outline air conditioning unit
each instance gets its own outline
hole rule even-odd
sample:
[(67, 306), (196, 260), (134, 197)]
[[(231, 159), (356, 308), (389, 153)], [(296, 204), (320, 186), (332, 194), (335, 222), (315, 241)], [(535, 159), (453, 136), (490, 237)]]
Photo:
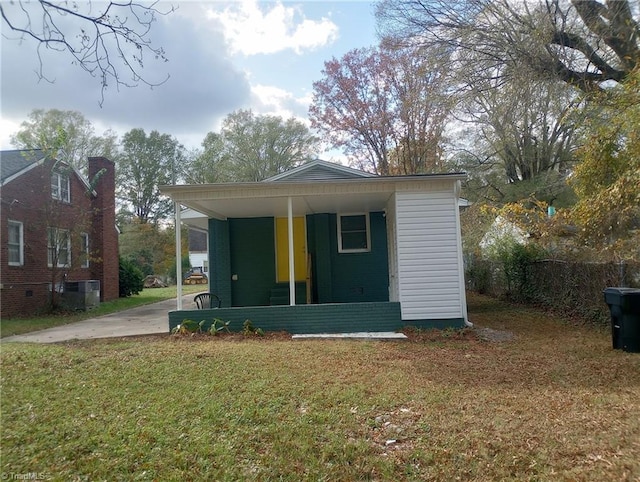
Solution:
[(100, 302), (100, 280), (83, 280), (81, 281), (70, 281), (64, 283), (64, 290), (62, 294), (62, 299), (67, 308), (74, 310), (80, 310), (84, 311), (92, 309), (99, 306)]

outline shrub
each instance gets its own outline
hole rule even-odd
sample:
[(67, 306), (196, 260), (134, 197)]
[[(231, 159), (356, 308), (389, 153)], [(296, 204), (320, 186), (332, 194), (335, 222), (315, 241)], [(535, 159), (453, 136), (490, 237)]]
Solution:
[(501, 260), (503, 264), (504, 272), (507, 282), (508, 289), (515, 298), (522, 300), (526, 300), (535, 297), (536, 287), (532, 282), (531, 269), (532, 264), (544, 258), (545, 253), (543, 249), (533, 244), (522, 245), (520, 244), (514, 244)]
[(491, 269), (492, 263), (488, 261), (469, 257), (467, 260), (467, 266), (465, 274), (465, 278), (468, 283), (468, 288), (482, 294), (488, 294), (492, 292), (492, 274)]
[(119, 297), (127, 297), (142, 291), (144, 286), (144, 276), (141, 270), (129, 261), (120, 257), (119, 260)]

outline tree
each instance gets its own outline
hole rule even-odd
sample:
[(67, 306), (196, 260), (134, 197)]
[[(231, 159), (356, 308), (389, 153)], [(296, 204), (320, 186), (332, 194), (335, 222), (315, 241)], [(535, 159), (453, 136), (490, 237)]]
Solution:
[(88, 157), (94, 157), (101, 156), (109, 158), (114, 158), (117, 148), (117, 135), (109, 130), (101, 136), (96, 136), (94, 126), (80, 112), (54, 109), (47, 110), (35, 109), (29, 115), (29, 120), (22, 122), (20, 130), (10, 137), (12, 144), (19, 149), (42, 149), (45, 153), (62, 161), (84, 173), (86, 170)]
[[(153, 275), (175, 277), (175, 232), (173, 227), (164, 228), (158, 224), (140, 222), (136, 219), (120, 225), (121, 233), (119, 240), (120, 257), (129, 262), (142, 272), (144, 276)], [(188, 257), (188, 229), (183, 226), (181, 251)]]
[(192, 161), (190, 162), (185, 174), (185, 181), (192, 184), (225, 182), (231, 179), (230, 170), (230, 160), (227, 153), (223, 136), (217, 133), (209, 132), (205, 137), (202, 143), (202, 150), (196, 152), (192, 154)]
[(481, 73), (487, 78), (505, 78), (525, 71), (543, 78), (561, 80), (588, 92), (599, 90), (606, 81), (622, 82), (640, 63), (640, 30), (638, 24), (638, 5), (628, 0), (433, 0), (426, 2), (418, 0), (385, 0), (377, 6), (376, 16), (385, 35), (397, 44), (416, 43), (430, 48), (446, 46), (456, 52), (451, 68), (470, 73)]
[(147, 56), (166, 61), (164, 50), (153, 45), (149, 37), (149, 32), (158, 15), (165, 15), (174, 11), (173, 7), (161, 12), (157, 7), (157, 2), (147, 3), (129, 0), (102, 2), (63, 2), (15, 0), (0, 3), (0, 12), (3, 21), (16, 35), (15, 40), (35, 42), (39, 62), (38, 77), (48, 80), (43, 68), (42, 49), (65, 52), (71, 57), (72, 63), (79, 66), (92, 76), (99, 78), (102, 86), (102, 100), (104, 100), (104, 92), (110, 81), (115, 81), (116, 86), (135, 86), (141, 82), (150, 86), (160, 84), (148, 81), (140, 74)]
[[(38, 186), (50, 186), (55, 175), (62, 187), (68, 182), (69, 184), (58, 192), (59, 197), (54, 197), (53, 193), (45, 192), (45, 200), (34, 207), (39, 213), (35, 228), (41, 233), (46, 233), (46, 239), (36, 243), (42, 242), (42, 248), (46, 248), (49, 279), (49, 286), (50, 294), (49, 301), (51, 310), (56, 310), (62, 307), (60, 295), (63, 291), (67, 273), (72, 269), (91, 259), (91, 253), (86, 251), (87, 246), (83, 242), (83, 233), (91, 233), (91, 220), (92, 212), (82, 208), (78, 202), (69, 203), (71, 190), (71, 184), (74, 173), (71, 167), (61, 161), (48, 157)], [(83, 194), (90, 195), (89, 189)]]
[(223, 122), (221, 133), (223, 137), (228, 157), (231, 163), (230, 167), (233, 180), (238, 181), (258, 181), (283, 172), (309, 160), (314, 157), (317, 144), (317, 140), (303, 123), (293, 118), (284, 121), (281, 117), (267, 115), (255, 116), (251, 110), (239, 110), (227, 116)]
[(262, 180), (290, 169), (307, 161), (314, 157), (318, 144), (318, 140), (301, 121), (291, 118), (285, 121), (280, 116), (256, 115), (250, 110), (240, 110), (230, 114), (224, 119), (220, 134), (208, 133), (203, 143), (203, 151), (197, 155), (193, 164), (188, 170), (186, 177), (190, 182), (201, 182), (244, 181), (253, 182)]
[(459, 120), (470, 126), (463, 135), (459, 136), (467, 145), (462, 147), (463, 155), (458, 155), (459, 167), (471, 174), (468, 186), (484, 192), (479, 196), (498, 202), (510, 202), (531, 196), (551, 202), (566, 189), (566, 177), (574, 163), (579, 131), (583, 116), (576, 113), (581, 103), (581, 99), (572, 88), (558, 81), (554, 82), (522, 79), (516, 84), (512, 81), (498, 85), (478, 79), (476, 85), (465, 94), (457, 110)]
[(314, 94), (309, 112), (312, 126), (320, 131), (331, 145), (342, 148), (361, 168), (381, 175), (422, 173), (437, 170), (441, 164), (446, 119), (451, 107), (450, 97), (446, 95), (446, 81), (439, 67), (445, 54), (441, 52), (426, 53), (412, 49), (392, 50), (381, 48), (353, 49), (340, 59), (333, 59), (325, 63), (322, 80), (313, 83)]
[(182, 173), (184, 156), (184, 147), (175, 139), (167, 134), (161, 134), (154, 130), (147, 136), (144, 130), (140, 128), (135, 128), (125, 134), (122, 140), (122, 152), (117, 161), (118, 175), (118, 197), (124, 204), (130, 208), (133, 215), (142, 223), (155, 222), (164, 219), (172, 212), (173, 206), (171, 202), (161, 196), (158, 186), (165, 184), (172, 184), (176, 182)]
[(638, 249), (640, 222), (640, 68), (634, 72), (617, 88), (600, 95), (599, 104), (602, 110), (601, 115), (589, 117), (587, 139), (578, 154), (584, 159), (576, 168), (572, 182), (579, 199), (571, 214), (574, 221), (580, 226), (583, 240), (598, 249), (608, 249), (618, 256), (640, 257)]

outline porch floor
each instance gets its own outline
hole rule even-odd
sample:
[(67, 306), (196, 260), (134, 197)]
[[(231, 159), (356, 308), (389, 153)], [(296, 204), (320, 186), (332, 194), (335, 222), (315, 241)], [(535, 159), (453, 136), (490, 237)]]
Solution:
[(407, 340), (407, 336), (402, 333), (392, 332), (356, 332), (352, 333), (329, 333), (307, 334), (296, 334), (292, 335), (292, 339), (347, 339), (370, 340)]

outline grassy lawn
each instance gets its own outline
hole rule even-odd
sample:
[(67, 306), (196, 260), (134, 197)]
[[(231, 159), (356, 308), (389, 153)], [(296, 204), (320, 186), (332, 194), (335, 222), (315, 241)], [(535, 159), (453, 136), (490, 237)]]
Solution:
[[(140, 294), (103, 303), (98, 307), (89, 311), (37, 316), (26, 318), (13, 318), (0, 320), (0, 337), (4, 337), (31, 332), (79, 321), (90, 318), (104, 315), (176, 297), (176, 285), (165, 288), (144, 289)], [(200, 292), (207, 289), (201, 285), (186, 285), (182, 287), (184, 294)]]
[[(412, 333), (410, 342), (292, 341), (283, 337), (247, 338), (158, 336), (132, 339), (82, 341), (53, 345), (2, 344), (2, 474), (40, 473), (54, 480), (228, 480), (343, 481), (362, 480), (591, 481), (638, 480), (640, 476), (640, 355), (612, 350), (608, 331), (600, 327), (574, 325), (542, 313), (474, 295), (470, 297), (470, 320), (486, 330)], [(490, 334), (494, 342), (479, 337)]]

